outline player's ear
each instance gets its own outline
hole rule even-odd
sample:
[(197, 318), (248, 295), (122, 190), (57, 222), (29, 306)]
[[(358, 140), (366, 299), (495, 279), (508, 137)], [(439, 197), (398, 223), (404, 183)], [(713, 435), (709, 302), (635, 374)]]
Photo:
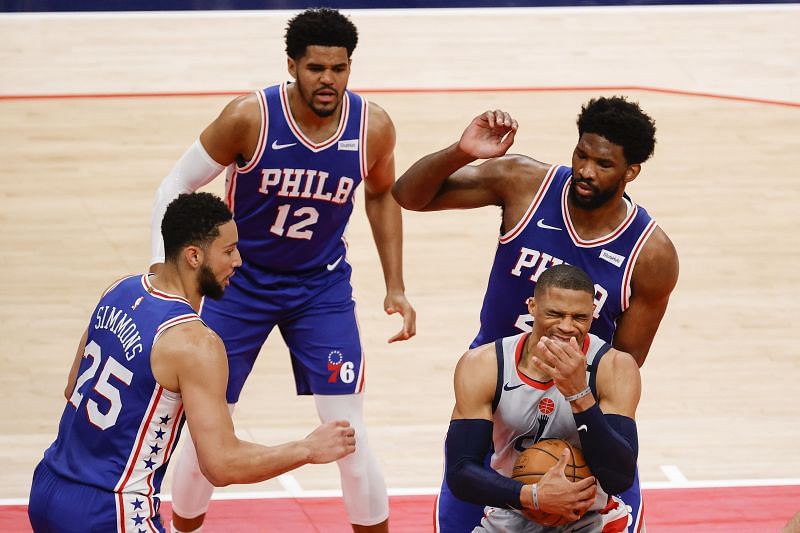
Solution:
[(198, 269), (203, 262), (203, 251), (200, 247), (191, 245), (184, 248), (184, 256), (189, 267), (193, 269)]
[(628, 166), (625, 173), (624, 178), (625, 183), (629, 183), (636, 179), (640, 172), (641, 168), (641, 164), (634, 164)]
[(287, 56), (287, 68), (289, 73), (292, 78), (296, 80), (297, 78), (297, 65), (294, 59), (290, 57)]
[(526, 300), (526, 303), (528, 308), (529, 314), (533, 315), (536, 307), (535, 298), (532, 296)]

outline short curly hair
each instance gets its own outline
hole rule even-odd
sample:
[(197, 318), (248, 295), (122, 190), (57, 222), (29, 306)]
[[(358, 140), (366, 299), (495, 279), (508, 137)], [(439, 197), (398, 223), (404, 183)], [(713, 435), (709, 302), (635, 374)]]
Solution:
[(593, 98), (583, 106), (577, 120), (579, 136), (588, 133), (600, 135), (609, 141), (622, 147), (626, 161), (630, 164), (639, 164), (644, 162), (652, 156), (656, 142), (655, 137), (656, 128), (654, 120), (650, 116), (643, 112), (638, 103), (628, 101), (624, 96), (614, 96), (609, 98), (605, 97)]
[(161, 224), (161, 230), (164, 242), (165, 260), (175, 260), (183, 248), (190, 245), (205, 247), (221, 234), (218, 227), (233, 219), (231, 212), (223, 201), (215, 195), (204, 192), (197, 192), (188, 194), (181, 194), (168, 205)]
[(594, 285), (591, 279), (585, 271), (578, 267), (564, 263), (547, 268), (540, 276), (534, 288), (534, 298), (543, 294), (547, 289), (552, 288), (575, 290), (585, 292), (594, 297), (595, 291)]
[(289, 57), (295, 60), (300, 59), (305, 53), (307, 47), (315, 45), (346, 48), (348, 59), (356, 47), (358, 40), (358, 33), (356, 28), (349, 18), (341, 14), (338, 10), (327, 8), (315, 8), (304, 11), (293, 18), (288, 22), (285, 36), (286, 52)]

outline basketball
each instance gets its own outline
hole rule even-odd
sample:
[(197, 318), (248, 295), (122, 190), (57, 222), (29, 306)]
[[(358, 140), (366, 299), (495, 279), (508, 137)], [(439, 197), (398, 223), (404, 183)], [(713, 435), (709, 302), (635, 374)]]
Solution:
[[(512, 478), (527, 484), (535, 483), (553, 466), (557, 463), (564, 448), (570, 448), (571, 456), (567, 461), (565, 468), (565, 477), (574, 482), (589, 477), (591, 473), (580, 449), (563, 440), (557, 439), (546, 439), (537, 443), (523, 451), (518, 457), (512, 470)], [(541, 524), (548, 526), (557, 526), (566, 524), (570, 521), (562, 516), (541, 511), (525, 511), (525, 516)]]

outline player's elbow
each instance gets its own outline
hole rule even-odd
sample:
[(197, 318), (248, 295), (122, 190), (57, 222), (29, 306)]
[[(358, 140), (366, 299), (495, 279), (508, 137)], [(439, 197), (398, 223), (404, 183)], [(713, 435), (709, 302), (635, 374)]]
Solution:
[(391, 190), (393, 196), (395, 200), (402, 208), (413, 211), (424, 211), (427, 204), (410, 194), (404, 184), (401, 179), (395, 182)]
[(206, 461), (198, 460), (200, 470), (204, 477), (215, 487), (224, 487), (238, 482), (234, 475), (234, 470), (220, 460)]
[(201, 464), (201, 471), (206, 479), (215, 487), (224, 487), (236, 483), (236, 480), (226, 472), (224, 468), (204, 468)]
[(635, 476), (635, 470), (636, 466), (635, 461), (628, 465), (621, 465), (616, 468), (606, 468), (594, 473), (600, 485), (607, 494), (620, 494), (631, 488), (634, 482)]
[(474, 502), (471, 496), (471, 492), (468, 488), (469, 484), (468, 480), (464, 479), (462, 465), (459, 464), (447, 469), (446, 476), (446, 482), (448, 487), (452, 494), (462, 501), (466, 501), (474, 503), (480, 503), (478, 502)]

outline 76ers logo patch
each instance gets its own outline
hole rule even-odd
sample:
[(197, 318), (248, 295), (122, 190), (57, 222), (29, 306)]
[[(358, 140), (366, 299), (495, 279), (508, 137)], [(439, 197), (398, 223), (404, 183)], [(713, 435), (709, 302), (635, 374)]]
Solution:
[(354, 367), (354, 363), (350, 361), (345, 362), (342, 353), (338, 350), (333, 350), (329, 352), (327, 360), (327, 369), (330, 374), (328, 381), (330, 383), (334, 383), (339, 380), (344, 383), (352, 383), (355, 377)]

